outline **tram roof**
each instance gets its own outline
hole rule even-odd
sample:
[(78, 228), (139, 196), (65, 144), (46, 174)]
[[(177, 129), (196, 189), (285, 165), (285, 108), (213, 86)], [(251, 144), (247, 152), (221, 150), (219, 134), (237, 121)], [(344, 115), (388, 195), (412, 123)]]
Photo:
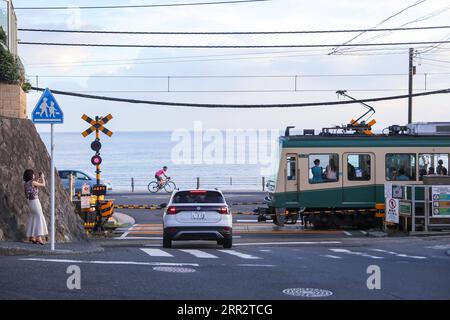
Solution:
[(299, 147), (307, 147), (311, 148), (328, 147), (409, 147), (450, 147), (450, 135), (385, 135), (381, 134), (375, 135), (363, 135), (341, 134), (333, 134), (331, 135), (299, 135), (281, 136), (280, 140), (282, 148)]

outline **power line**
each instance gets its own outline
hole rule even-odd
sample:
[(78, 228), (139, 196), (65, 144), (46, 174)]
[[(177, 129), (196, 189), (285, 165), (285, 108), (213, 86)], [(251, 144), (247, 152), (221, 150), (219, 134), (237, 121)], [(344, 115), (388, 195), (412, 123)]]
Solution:
[(450, 28), (447, 24), (442, 26), (429, 26), (417, 27), (395, 28), (373, 29), (352, 29), (330, 30), (311, 30), (289, 31), (228, 31), (230, 32), (220, 31), (215, 32), (211, 31), (203, 31), (199, 32), (193, 31), (178, 31), (174, 32), (160, 31), (122, 31), (100, 30), (76, 30), (54, 29), (21, 28), (18, 29), (19, 31), (26, 32), (62, 33), (71, 33), (94, 34), (115, 34), (138, 35), (272, 35), (295, 34), (309, 34), (332, 33), (343, 33), (366, 32), (404, 31), (425, 30), (446, 29)]
[(20, 41), (17, 43), (24, 45), (58, 46), (94, 47), (103, 47), (126, 48), (176, 48), (183, 49), (181, 48), (190, 49), (238, 49), (261, 48), (320, 48), (342, 46), (348, 47), (387, 46), (413, 45), (442, 44), (450, 43), (450, 39), (445, 41), (426, 41), (404, 42), (379, 43), (365, 44), (357, 43), (359, 44), (343, 44), (339, 45), (335, 44), (311, 44), (279, 45), (152, 45), (130, 44), (109, 44), (87, 43), (70, 43), (48, 42), (32, 42)]
[(160, 4), (136, 5), (126, 5), (104, 6), (69, 6), (47, 7), (16, 7), (15, 10), (55, 10), (78, 9), (113, 9), (136, 8), (144, 8), (167, 7), (195, 6), (208, 5), (215, 5), (234, 4), (238, 4), (254, 2), (266, 2), (272, 0), (236, 0), (232, 1), (226, 1), (206, 2), (184, 3)]
[[(407, 73), (368, 73), (366, 74), (309, 74), (275, 75), (66, 75), (27, 75), (27, 77), (52, 78), (135, 78), (142, 79), (140, 78), (149, 79), (200, 79), (223, 78), (292, 78), (299, 77), (297, 78), (318, 77), (374, 77), (397, 76), (407, 76)], [(448, 72), (433, 72), (429, 73), (416, 73), (417, 76), (422, 75), (448, 75)]]
[[(112, 97), (78, 93), (58, 90), (52, 90), (53, 93), (58, 94), (76, 97), (107, 101), (122, 102), (137, 104), (144, 104), (165, 106), (180, 107), (212, 108), (219, 109), (227, 108), (242, 109), (282, 108), (290, 108), (320, 106), (341, 105), (348, 104), (373, 102), (403, 99), (410, 97), (410, 95), (401, 95), (355, 100), (334, 101), (322, 102), (301, 103), (287, 104), (270, 104), (252, 105), (210, 104), (189, 103), (181, 102), (175, 102), (157, 101), (145, 100), (129, 99)], [(450, 88), (446, 89), (412, 94), (412, 97), (426, 96), (430, 95), (450, 93)], [(39, 91), (44, 91), (44, 88), (32, 87), (31, 89)]]
[[(419, 0), (414, 3), (406, 7), (392, 15), (383, 20), (379, 23), (377, 24), (373, 27), (370, 29), (375, 29), (379, 26), (393, 18), (401, 14), (409, 9), (418, 5), (426, 1), (427, 0)], [(364, 30), (363, 32), (344, 42), (343, 44), (339, 45), (335, 48), (329, 54), (331, 55), (335, 53), (340, 49), (338, 48), (345, 46), (354, 40), (366, 33)]]

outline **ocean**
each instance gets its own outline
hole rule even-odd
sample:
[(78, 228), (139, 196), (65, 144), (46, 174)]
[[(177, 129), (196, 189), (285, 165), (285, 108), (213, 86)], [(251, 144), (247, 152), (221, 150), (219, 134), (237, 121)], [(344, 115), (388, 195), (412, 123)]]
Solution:
[[(263, 178), (268, 179), (277, 163), (277, 145), (278, 133), (256, 132), (229, 132), (216, 130), (212, 132), (204, 132), (198, 135), (193, 132), (115, 132), (111, 138), (101, 134), (102, 148), (100, 152), (102, 157), (101, 172), (102, 180), (111, 182), (115, 191), (131, 191), (131, 179), (134, 178), (136, 191), (146, 190), (148, 183), (154, 179), (154, 173), (164, 165), (168, 166), (168, 174), (180, 188), (195, 188), (199, 177), (201, 188), (217, 188), (225, 190), (262, 190)], [(91, 150), (90, 145), (95, 138), (94, 133), (85, 138), (79, 133), (60, 133), (56, 132), (54, 140), (55, 146), (55, 164), (58, 170), (69, 169), (77, 169), (95, 176), (95, 166), (89, 161), (95, 152)], [(49, 151), (50, 149), (50, 133), (39, 133)]]

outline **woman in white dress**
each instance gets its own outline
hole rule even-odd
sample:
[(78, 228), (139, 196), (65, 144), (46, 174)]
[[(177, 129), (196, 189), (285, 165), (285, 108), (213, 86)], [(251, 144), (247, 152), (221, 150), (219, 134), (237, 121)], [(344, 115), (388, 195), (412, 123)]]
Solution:
[(30, 242), (37, 244), (45, 245), (44, 240), (48, 233), (47, 225), (43, 213), (41, 204), (38, 197), (38, 187), (46, 187), (45, 177), (40, 171), (38, 180), (35, 181), (35, 176), (33, 170), (27, 169), (24, 173), (23, 177), (24, 183), (24, 187), (25, 195), (28, 201), (31, 212), (31, 214), (28, 220), (27, 229), (27, 236)]

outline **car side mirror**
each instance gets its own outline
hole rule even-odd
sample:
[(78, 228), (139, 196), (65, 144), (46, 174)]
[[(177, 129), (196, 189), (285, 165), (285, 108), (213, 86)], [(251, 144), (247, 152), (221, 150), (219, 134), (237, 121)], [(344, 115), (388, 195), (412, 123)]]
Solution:
[(158, 206), (162, 209), (163, 209), (167, 207), (167, 204), (165, 203), (163, 203)]

